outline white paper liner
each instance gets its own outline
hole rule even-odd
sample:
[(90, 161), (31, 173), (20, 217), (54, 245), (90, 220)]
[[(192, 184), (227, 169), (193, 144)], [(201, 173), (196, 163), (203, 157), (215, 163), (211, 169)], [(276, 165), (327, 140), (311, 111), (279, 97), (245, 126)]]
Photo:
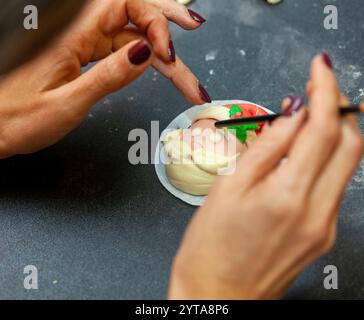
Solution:
[(203, 109), (214, 106), (233, 104), (242, 104), (246, 103), (258, 106), (260, 108), (273, 115), (272, 111), (252, 102), (241, 100), (222, 100), (220, 101), (214, 101), (211, 103), (193, 107), (185, 111), (176, 117), (167, 127), (161, 134), (160, 138), (158, 142), (156, 151), (155, 156), (155, 170), (159, 180), (164, 187), (173, 195), (188, 204), (195, 206), (200, 206), (204, 203), (205, 196), (196, 196), (185, 193), (178, 189), (173, 186), (170, 182), (166, 174), (165, 165), (165, 154), (164, 154), (162, 141), (167, 131), (178, 129), (186, 129), (190, 127), (192, 123), (193, 118), (199, 114)]

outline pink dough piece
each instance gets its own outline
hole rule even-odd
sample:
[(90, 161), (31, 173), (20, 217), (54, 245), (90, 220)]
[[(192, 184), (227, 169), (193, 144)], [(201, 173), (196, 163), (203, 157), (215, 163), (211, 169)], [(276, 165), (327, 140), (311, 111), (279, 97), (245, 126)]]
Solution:
[[(187, 144), (191, 145), (192, 150), (196, 150), (200, 148), (204, 148), (212, 153), (216, 153), (221, 155), (230, 156), (234, 156), (235, 154), (244, 152), (248, 148), (244, 145), (232, 134), (229, 135), (229, 142), (222, 129), (216, 129), (214, 124), (218, 120), (210, 119), (203, 119), (197, 121), (192, 125), (190, 129), (184, 131), (183, 135), (183, 139)], [(231, 143), (233, 147), (229, 147), (229, 143)], [(200, 130), (201, 134), (196, 135)], [(195, 135), (192, 134), (193, 131)]]

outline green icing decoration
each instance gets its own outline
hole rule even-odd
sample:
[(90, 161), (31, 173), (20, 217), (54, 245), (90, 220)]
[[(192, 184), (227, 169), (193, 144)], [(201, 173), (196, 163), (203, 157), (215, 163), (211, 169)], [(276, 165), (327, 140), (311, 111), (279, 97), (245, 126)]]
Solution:
[(233, 107), (232, 105), (229, 111), (229, 116), (231, 117), (236, 115), (236, 113), (240, 113), (239, 112), (243, 114), (243, 110), (238, 106), (237, 105), (233, 105)]
[[(247, 138), (247, 131), (249, 130), (256, 131), (254, 130), (259, 130), (260, 128), (258, 125), (254, 124), (244, 124), (246, 125), (234, 126), (227, 127), (231, 130), (235, 131), (235, 134), (238, 139), (244, 144), (246, 142)], [(234, 105), (230, 108), (229, 112), (229, 116), (232, 117), (239, 113), (243, 114), (243, 110), (238, 106)]]

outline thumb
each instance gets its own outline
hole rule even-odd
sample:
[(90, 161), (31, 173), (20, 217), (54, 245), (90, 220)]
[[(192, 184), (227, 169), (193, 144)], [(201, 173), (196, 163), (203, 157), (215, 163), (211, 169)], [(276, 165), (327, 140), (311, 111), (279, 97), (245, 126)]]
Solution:
[(73, 112), (80, 114), (87, 113), (90, 108), (98, 101), (105, 96), (126, 86), (140, 76), (151, 65), (152, 61), (151, 57), (152, 53), (149, 43), (144, 39), (131, 42), (101, 61), (92, 68), (73, 81), (59, 88), (57, 94), (64, 98), (65, 96), (71, 101)]

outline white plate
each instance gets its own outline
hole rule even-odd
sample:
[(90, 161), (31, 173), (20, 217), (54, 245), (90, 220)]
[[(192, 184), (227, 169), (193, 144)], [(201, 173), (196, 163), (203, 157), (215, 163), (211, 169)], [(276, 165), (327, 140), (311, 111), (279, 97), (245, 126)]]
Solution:
[[(162, 142), (165, 133), (162, 131), (157, 147), (155, 155), (155, 170), (159, 180), (164, 187), (173, 195), (183, 201), (191, 205), (196, 206), (200, 206), (203, 204), (205, 196), (196, 196), (185, 193), (178, 189), (173, 186), (170, 182), (166, 174), (164, 162), (164, 154), (162, 146)], [(246, 103), (250, 104), (255, 105), (260, 108), (273, 115), (272, 111), (252, 102), (241, 100), (223, 100), (221, 101), (214, 101), (208, 104), (197, 106), (192, 107), (179, 115), (169, 124), (165, 130), (170, 129), (189, 128), (191, 126), (193, 118), (204, 109), (208, 107), (215, 106), (233, 104), (242, 104)]]

